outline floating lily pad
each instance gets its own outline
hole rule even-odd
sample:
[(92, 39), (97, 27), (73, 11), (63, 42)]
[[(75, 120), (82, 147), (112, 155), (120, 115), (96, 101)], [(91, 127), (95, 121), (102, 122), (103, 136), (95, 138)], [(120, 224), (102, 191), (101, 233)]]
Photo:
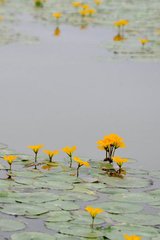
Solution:
[(35, 204), (38, 203), (42, 203), (47, 202), (54, 201), (58, 199), (58, 196), (53, 193), (45, 192), (34, 192), (32, 193), (23, 193), (19, 194), (17, 198), (15, 197), (18, 202), (31, 204), (31, 203)]
[(144, 225), (153, 226), (158, 225), (160, 222), (160, 217), (156, 215), (145, 214), (141, 214), (141, 213), (139, 214), (122, 214), (124, 215), (119, 214), (115, 215), (116, 214), (110, 214), (111, 219), (112, 219), (117, 222), (120, 222), (124, 224), (132, 224), (140, 226), (146, 226)]
[(143, 188), (148, 187), (148, 186), (153, 184), (151, 180), (143, 178), (130, 177), (128, 176), (127, 178), (127, 176), (122, 179), (120, 178), (113, 177), (109, 177), (106, 175), (102, 177), (99, 177), (100, 181), (101, 182), (107, 184), (109, 186), (123, 188)]
[(24, 229), (25, 228), (25, 224), (21, 222), (8, 219), (2, 218), (0, 220), (0, 231), (3, 232), (15, 231)]
[(160, 198), (155, 197), (157, 196), (150, 195), (146, 193), (142, 192), (129, 192), (127, 193), (119, 193), (109, 196), (109, 198), (115, 201), (126, 202), (131, 202), (135, 203), (133, 202), (147, 203), (151, 202), (158, 201), (160, 200)]
[(66, 222), (72, 220), (73, 220), (73, 218), (69, 212), (67, 211), (53, 211), (55, 212), (51, 212), (47, 214), (47, 218), (46, 221), (49, 222)]
[(94, 204), (94, 207), (100, 207), (106, 211), (106, 212), (111, 213), (135, 213), (141, 211), (143, 208), (143, 206), (136, 204), (129, 203), (123, 202), (125, 203), (121, 202), (117, 202), (113, 201), (115, 202), (102, 202)]
[(52, 240), (56, 239), (55, 237), (45, 233), (35, 232), (24, 232), (20, 233), (16, 233), (11, 236), (11, 239), (14, 240)]
[(98, 191), (102, 193), (110, 194), (112, 197), (114, 194), (121, 193), (125, 193), (123, 194), (128, 193), (128, 190), (127, 189), (119, 188), (109, 188), (105, 186), (106, 187), (98, 190)]
[(9, 204), (2, 206), (1, 207), (0, 211), (7, 214), (12, 215), (18, 215), (31, 216), (29, 215), (33, 216), (40, 215), (45, 213), (49, 211), (40, 205), (29, 205), (21, 203), (16, 203), (18, 204)]

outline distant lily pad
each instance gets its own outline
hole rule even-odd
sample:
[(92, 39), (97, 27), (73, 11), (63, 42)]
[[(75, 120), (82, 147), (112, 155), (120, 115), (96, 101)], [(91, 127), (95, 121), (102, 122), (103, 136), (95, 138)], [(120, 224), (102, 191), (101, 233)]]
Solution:
[(52, 240), (56, 239), (55, 237), (45, 233), (35, 232), (24, 232), (20, 233), (16, 233), (11, 236), (11, 239), (14, 240)]
[(24, 229), (25, 228), (25, 224), (21, 222), (9, 219), (3, 218), (1, 216), (0, 223), (0, 231), (3, 232), (15, 231)]
[(51, 212), (47, 214), (47, 217), (45, 221), (50, 222), (66, 222), (72, 220), (73, 220), (73, 218), (69, 212), (67, 211), (53, 211), (55, 212)]

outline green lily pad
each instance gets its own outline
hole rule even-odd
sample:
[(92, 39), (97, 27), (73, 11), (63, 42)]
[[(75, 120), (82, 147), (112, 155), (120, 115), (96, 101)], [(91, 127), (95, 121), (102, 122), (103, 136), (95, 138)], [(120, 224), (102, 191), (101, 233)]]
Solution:
[(45, 192), (33, 192), (31, 193), (23, 193), (19, 194), (17, 198), (15, 197), (17, 202), (26, 203), (30, 204), (33, 203), (33, 204), (40, 203), (48, 202), (57, 200), (58, 198), (58, 196), (53, 193)]
[(55, 237), (45, 233), (35, 232), (24, 232), (20, 233), (16, 233), (11, 236), (11, 239), (14, 240), (52, 240), (56, 239)]
[(159, 201), (160, 199), (156, 198), (156, 196), (150, 195), (144, 192), (129, 192), (127, 193), (119, 193), (109, 196), (110, 199), (115, 201), (126, 202), (131, 202), (135, 203), (133, 202), (147, 203), (157, 201)]
[(124, 194), (128, 193), (128, 190), (127, 189), (119, 188), (109, 188), (105, 186), (105, 188), (99, 189), (98, 192), (109, 194), (112, 196), (115, 194), (122, 193), (123, 194), (124, 192)]
[(136, 204), (129, 203), (123, 202), (125, 203), (121, 202), (117, 202), (113, 201), (115, 202), (102, 202), (94, 204), (94, 207), (98, 207), (99, 209), (99, 207), (105, 210), (106, 212), (111, 213), (119, 214), (122, 213), (135, 213), (141, 211), (143, 208), (143, 206)]
[(72, 220), (73, 218), (69, 212), (67, 211), (53, 211), (55, 212), (51, 212), (47, 214), (47, 219), (44, 221), (51, 222), (66, 222)]
[(33, 216), (40, 215), (45, 213), (49, 211), (40, 205), (29, 205), (21, 203), (17, 203), (15, 204), (9, 204), (2, 206), (1, 207), (0, 211), (7, 214), (11, 215), (15, 215), (30, 216), (30, 215)]
[(109, 177), (107, 175), (99, 177), (100, 182), (107, 184), (109, 186), (121, 188), (143, 188), (147, 187), (152, 184), (152, 181), (148, 179), (142, 178), (131, 177), (127, 176), (122, 179), (120, 178), (113, 177)]
[(0, 221), (0, 231), (3, 232), (7, 232), (21, 230), (25, 228), (25, 224), (21, 222), (12, 220), (11, 219), (1, 218)]
[(121, 214), (114, 215), (116, 214), (110, 214), (111, 219), (113, 219), (115, 221), (120, 222), (124, 224), (132, 224), (140, 226), (146, 226), (144, 225), (153, 226), (158, 225), (160, 221), (159, 222), (160, 218), (160, 217), (156, 215), (147, 214), (143, 214), (139, 213), (141, 214), (125, 214), (119, 215)]

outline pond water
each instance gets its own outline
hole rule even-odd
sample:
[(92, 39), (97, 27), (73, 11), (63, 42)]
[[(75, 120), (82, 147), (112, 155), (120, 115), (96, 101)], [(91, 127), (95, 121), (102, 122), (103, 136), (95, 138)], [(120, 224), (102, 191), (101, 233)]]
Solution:
[[(0, 5), (0, 14), (5, 18), (0, 23), (2, 34), (0, 41), (0, 71), (1, 75), (0, 88), (0, 103), (1, 115), (0, 122), (1, 138), (0, 142), (7, 144), (9, 148), (0, 150), (0, 156), (12, 153), (20, 156), (13, 165), (13, 181), (7, 179), (6, 171), (1, 168), (8, 166), (0, 160), (0, 232), (0, 240), (14, 240), (95, 239), (123, 240), (123, 233), (142, 235), (144, 240), (158, 240), (160, 235), (159, 226), (160, 207), (159, 176), (159, 159), (158, 155), (160, 131), (159, 124), (160, 120), (159, 105), (160, 100), (159, 93), (160, 84), (159, 79), (160, 74), (159, 25), (158, 26), (160, 4), (157, 0), (151, 1), (131, 1), (123, 0), (118, 8), (118, 0), (112, 1), (105, 1), (98, 11), (98, 17), (85, 20), (89, 24), (84, 26), (80, 17), (79, 18), (69, 5), (71, 1), (47, 1), (43, 9), (35, 9), (32, 3), (24, 0), (8, 1)], [(43, 143), (47, 149), (60, 149), (67, 145), (77, 145), (76, 154), (85, 160), (89, 160), (92, 168), (87, 169), (83, 167), (80, 171), (80, 179), (75, 178), (75, 172), (76, 164), (71, 170), (67, 164), (64, 153), (60, 153), (56, 159), (58, 166), (53, 166), (49, 171), (42, 169), (40, 165), (36, 171), (29, 164), (34, 160), (30, 150), (26, 146)], [(117, 154), (132, 159), (133, 163), (127, 165), (127, 175), (124, 179), (108, 177), (101, 171), (104, 152), (97, 149), (96, 142), (108, 133), (116, 133), (123, 137), (127, 147), (123, 149), (117, 150)], [(112, 23), (120, 18), (127, 18), (130, 22), (125, 34), (129, 41), (119, 42), (112, 41), (117, 32)], [(90, 230), (90, 219), (88, 213), (83, 210), (87, 204), (105, 209), (105, 213), (96, 219), (95, 230)], [(58, 36), (55, 36), (57, 25), (49, 16), (53, 11), (53, 5), (55, 11), (63, 9), (63, 16), (59, 25)], [(139, 44), (137, 39), (140, 35), (146, 36), (152, 41), (143, 49)], [(40, 154), (38, 161), (45, 165), (44, 156)]]

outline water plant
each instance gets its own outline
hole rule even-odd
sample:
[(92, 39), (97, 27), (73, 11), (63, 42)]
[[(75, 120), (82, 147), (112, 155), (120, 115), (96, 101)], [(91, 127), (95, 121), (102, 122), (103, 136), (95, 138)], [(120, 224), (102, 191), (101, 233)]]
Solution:
[(112, 159), (114, 156), (116, 149), (120, 148), (124, 148), (125, 146), (125, 142), (124, 144), (123, 138), (116, 134), (109, 134), (111, 135), (107, 135), (101, 140), (97, 141), (97, 146), (99, 150), (105, 150), (106, 152), (106, 156), (104, 160), (104, 161), (108, 161), (110, 163), (114, 162), (113, 161)]
[(70, 164), (69, 166), (71, 169), (72, 165), (72, 160), (73, 152), (75, 152), (77, 148), (76, 146), (72, 146), (72, 147), (67, 146), (63, 148), (62, 151), (66, 153), (69, 157), (70, 159)]
[(72, 6), (76, 8), (78, 8), (82, 6), (82, 3), (78, 1), (74, 1), (76, 2), (72, 2)]
[(119, 168), (117, 172), (120, 174), (121, 174), (122, 170), (122, 165), (127, 162), (128, 162), (128, 159), (126, 158), (121, 158), (120, 156), (116, 156), (112, 158), (114, 162), (118, 165)]
[(124, 238), (126, 240), (141, 240), (143, 238), (140, 236), (134, 235), (130, 235), (130, 236), (126, 234), (125, 233)]
[(38, 7), (43, 7), (43, 4), (44, 0), (34, 0), (35, 6)]
[(95, 208), (91, 206), (87, 206), (86, 208), (85, 206), (85, 209), (90, 215), (92, 219), (91, 228), (95, 227), (94, 226), (94, 223), (95, 217), (98, 216), (96, 215), (101, 213), (104, 212), (104, 210), (100, 208)]
[(74, 158), (74, 162), (75, 160), (78, 164), (76, 172), (77, 179), (79, 176), (79, 171), (80, 167), (84, 166), (89, 167), (90, 167), (90, 166), (89, 162), (85, 161), (84, 161), (78, 157), (74, 157), (73, 160)]
[(49, 162), (52, 162), (53, 157), (59, 153), (59, 151), (57, 150), (52, 150), (54, 151), (48, 150), (43, 150), (44, 153), (48, 155), (49, 159)]
[(35, 169), (37, 169), (37, 159), (39, 150), (45, 146), (42, 144), (38, 144), (40, 145), (36, 145), (28, 146), (28, 148), (32, 149), (35, 154), (35, 159), (34, 157), (35, 165)]
[(124, 27), (129, 24), (129, 21), (125, 19), (121, 19), (119, 20), (115, 22), (114, 21), (114, 26), (118, 28), (118, 33), (122, 35), (124, 34)]
[(17, 159), (17, 156), (13, 155), (5, 155), (4, 157), (3, 155), (3, 160), (7, 161), (9, 165), (9, 171), (8, 178), (11, 178), (12, 172), (12, 165), (13, 161)]
[(51, 14), (53, 15), (52, 16), (56, 19), (57, 24), (59, 24), (59, 20), (62, 16), (62, 13), (60, 12), (55, 12)]
[(142, 38), (140, 39), (139, 40), (139, 41), (143, 47), (150, 41), (146, 38)]

